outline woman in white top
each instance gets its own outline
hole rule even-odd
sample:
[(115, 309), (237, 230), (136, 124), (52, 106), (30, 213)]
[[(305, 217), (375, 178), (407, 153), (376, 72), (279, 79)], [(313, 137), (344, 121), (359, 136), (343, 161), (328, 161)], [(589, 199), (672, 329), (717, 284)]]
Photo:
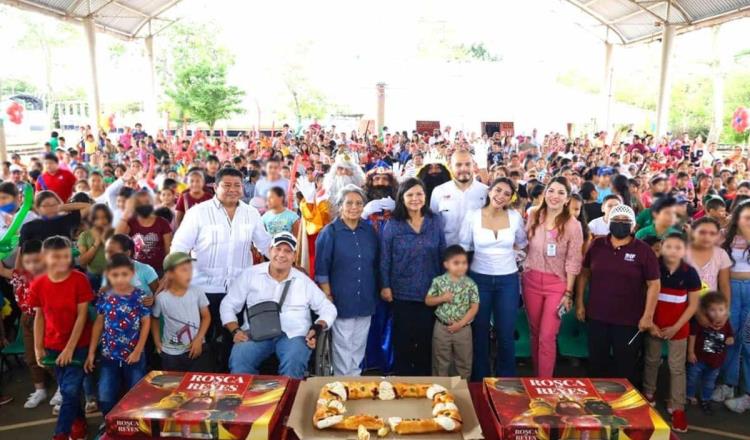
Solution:
[[(520, 292), (518, 270), (516, 260), (516, 250), (523, 249), (528, 245), (522, 217), (518, 212), (509, 207), (515, 192), (515, 187), (509, 178), (497, 178), (489, 187), (485, 205), (482, 209), (471, 211), (464, 218), (460, 232), (460, 244), (468, 251), (474, 251), (469, 275), (477, 284), (480, 297), (479, 311), (473, 323), (474, 354), (472, 379), (476, 381), (488, 376), (507, 377), (515, 377), (514, 329), (519, 306)], [(490, 366), (489, 345), (490, 319), (493, 315), (497, 338), (497, 358), (493, 372)]]

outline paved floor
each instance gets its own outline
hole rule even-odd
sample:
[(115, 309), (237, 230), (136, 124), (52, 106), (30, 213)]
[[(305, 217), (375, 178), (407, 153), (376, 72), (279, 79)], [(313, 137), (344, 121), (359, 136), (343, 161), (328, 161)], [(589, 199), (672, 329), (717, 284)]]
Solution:
[[(32, 410), (24, 409), (23, 405), (30, 390), (28, 371), (23, 367), (17, 367), (2, 377), (3, 393), (14, 396), (14, 401), (7, 405), (0, 407), (0, 440), (32, 439), (50, 439), (55, 420), (51, 411), (52, 407), (45, 403)], [(716, 440), (729, 439), (750, 440), (750, 412), (742, 415), (735, 414), (717, 405), (715, 415), (711, 417), (706, 416), (697, 408), (690, 408), (687, 413), (691, 428), (689, 433), (679, 435), (680, 440)], [(582, 376), (583, 370), (581, 366), (562, 361), (555, 375), (562, 376)], [(89, 423), (92, 439), (94, 430), (102, 421), (101, 414), (90, 415)], [(660, 386), (667, 383), (666, 371), (662, 371)], [(528, 373), (528, 366), (522, 364), (519, 368), (521, 374)], [(661, 389), (657, 397), (663, 396), (666, 390)], [(659, 410), (665, 415), (664, 406), (660, 405)]]

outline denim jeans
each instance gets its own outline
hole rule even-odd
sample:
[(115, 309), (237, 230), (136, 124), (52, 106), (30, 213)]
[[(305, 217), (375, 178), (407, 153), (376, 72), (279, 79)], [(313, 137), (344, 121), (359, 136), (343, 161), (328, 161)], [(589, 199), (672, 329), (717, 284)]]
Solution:
[(731, 280), (731, 304), (729, 321), (735, 335), (735, 343), (727, 347), (727, 355), (722, 370), (724, 378), (724, 383), (731, 386), (737, 386), (740, 382), (740, 372), (742, 369), (744, 387), (746, 392), (750, 393), (750, 344), (743, 335), (743, 327), (747, 321), (750, 314), (750, 280)]
[[(77, 419), (85, 417), (83, 409), (81, 405), (81, 397), (84, 374), (83, 368), (79, 365), (74, 365), (70, 364), (64, 367), (55, 366), (54, 369), (55, 376), (62, 396), (62, 402), (55, 429), (55, 434), (69, 434), (73, 423)], [(81, 362), (81, 366), (85, 360), (88, 353), (88, 348), (84, 347), (80, 347), (75, 349), (73, 357)], [(60, 351), (47, 349), (46, 354), (57, 357), (60, 353)]]
[[(472, 381), (479, 381), (486, 377), (492, 376), (503, 377), (516, 377), (515, 360), (515, 349), (514, 334), (520, 299), (519, 273), (495, 276), (470, 272), (470, 277), (477, 283), (480, 300), (479, 310), (472, 325), (474, 346)], [(497, 340), (497, 355), (494, 374), (491, 370), (490, 361), (490, 342), (489, 338), (491, 317), (493, 318)]]
[(696, 392), (699, 385), (700, 387), (702, 400), (709, 400), (711, 397), (715, 387), (716, 382), (721, 368), (713, 368), (702, 362), (699, 361), (693, 364), (688, 364), (687, 375), (687, 389), (686, 394), (688, 398), (692, 398), (696, 397)]
[(299, 379), (303, 379), (310, 355), (312, 350), (307, 345), (303, 336), (288, 338), (285, 334), (275, 338), (263, 341), (250, 341), (234, 344), (229, 360), (231, 374), (259, 374), (258, 369), (262, 362), (270, 356), (275, 353), (279, 359), (279, 374)]
[(146, 374), (146, 355), (142, 354), (140, 360), (133, 364), (127, 364), (127, 362), (114, 360), (103, 357), (101, 358), (99, 384), (98, 388), (99, 394), (99, 406), (105, 417), (117, 403), (124, 392), (134, 387), (139, 380)]

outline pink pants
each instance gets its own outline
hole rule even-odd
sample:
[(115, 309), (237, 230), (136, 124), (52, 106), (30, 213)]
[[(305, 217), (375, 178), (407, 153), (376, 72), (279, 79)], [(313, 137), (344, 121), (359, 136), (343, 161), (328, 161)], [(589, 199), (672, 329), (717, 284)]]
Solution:
[(557, 310), (566, 289), (566, 283), (554, 274), (532, 270), (524, 272), (522, 281), (524, 302), (527, 313), (530, 328), (532, 360), (534, 367), (534, 373), (536, 377), (548, 378), (553, 376), (556, 357), (556, 339), (560, 325), (560, 320), (557, 315)]

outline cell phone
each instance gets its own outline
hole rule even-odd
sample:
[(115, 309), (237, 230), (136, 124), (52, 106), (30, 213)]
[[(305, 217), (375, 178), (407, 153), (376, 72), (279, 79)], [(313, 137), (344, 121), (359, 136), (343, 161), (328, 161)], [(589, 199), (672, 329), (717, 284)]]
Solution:
[(566, 305), (562, 303), (558, 306), (557, 313), (558, 316), (561, 320), (563, 316), (563, 315), (568, 312), (568, 308), (564, 306)]

